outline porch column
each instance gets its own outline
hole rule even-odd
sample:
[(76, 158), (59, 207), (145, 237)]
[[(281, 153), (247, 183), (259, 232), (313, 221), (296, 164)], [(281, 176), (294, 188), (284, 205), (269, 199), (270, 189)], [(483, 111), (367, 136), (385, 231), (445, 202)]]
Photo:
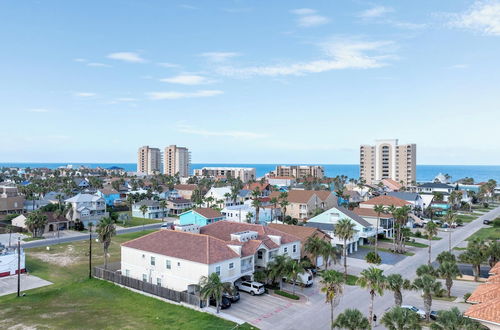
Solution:
[(355, 242), (354, 251), (357, 251), (358, 249), (358, 242)]
[(353, 250), (353, 246), (352, 245), (354, 244), (350, 243), (349, 246), (349, 254), (352, 254)]

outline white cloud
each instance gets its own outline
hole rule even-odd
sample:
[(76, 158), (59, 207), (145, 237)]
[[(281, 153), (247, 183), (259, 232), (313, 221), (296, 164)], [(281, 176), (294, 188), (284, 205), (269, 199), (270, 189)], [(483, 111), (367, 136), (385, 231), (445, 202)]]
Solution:
[(172, 63), (166, 62), (162, 62), (160, 63), (156, 63), (160, 66), (167, 68), (178, 68), (179, 66), (179, 65)]
[(200, 75), (188, 74), (182, 74), (180, 75), (179, 75), (167, 78), (160, 79), (160, 81), (169, 83), (187, 85), (196, 85), (212, 83), (213, 81), (205, 77)]
[(248, 77), (253, 76), (272, 76), (301, 75), (311, 73), (319, 73), (333, 70), (352, 69), (367, 69), (383, 67), (387, 65), (386, 60), (394, 58), (394, 56), (386, 54), (393, 43), (390, 41), (377, 41), (373, 42), (361, 41), (334, 41), (320, 44), (327, 57), (326, 59), (317, 60), (287, 64), (283, 64), (267, 66), (258, 66), (238, 68), (226, 66), (218, 68), (218, 72), (223, 75), (232, 76)]
[(51, 111), (45, 108), (34, 108), (32, 109), (28, 109), (29, 112), (42, 113), (46, 113)]
[(108, 58), (116, 60), (119, 60), (132, 63), (141, 63), (146, 61), (142, 58), (140, 56), (138, 53), (130, 52), (115, 52), (117, 53), (112, 53), (107, 55), (107, 59)]
[(451, 15), (451, 19), (449, 25), (453, 27), (468, 29), (482, 33), (486, 35), (500, 36), (500, 1), (496, 0), (492, 0), (490, 1), (477, 1), (464, 13)]
[(427, 24), (421, 23), (415, 23), (398, 21), (388, 20), (385, 22), (399, 28), (411, 30), (418, 30), (425, 29), (427, 26)]
[(216, 136), (237, 138), (248, 139), (259, 139), (268, 137), (267, 134), (258, 133), (246, 131), (221, 131), (223, 130), (212, 131), (201, 129), (188, 125), (184, 125), (178, 124), (176, 129), (180, 132), (190, 134), (205, 136)]
[(153, 92), (147, 93), (150, 99), (155, 100), (178, 99), (192, 98), (209, 97), (215, 96), (223, 94), (223, 91), (217, 90), (200, 90), (193, 92), (179, 92), (175, 91), (157, 92)]
[(78, 62), (88, 62), (88, 60), (83, 58), (76, 58), (74, 59), (73, 60), (73, 61)]
[(298, 25), (302, 27), (312, 27), (327, 24), (330, 20), (330, 19), (324, 16), (316, 15), (308, 15), (306, 16), (302, 16), (298, 18)]
[(381, 6), (377, 6), (370, 9), (364, 11), (359, 14), (358, 16), (364, 18), (371, 18), (380, 17), (385, 15), (394, 11), (394, 9), (389, 7)]
[(308, 8), (301, 8), (297, 9), (291, 10), (291, 13), (298, 15), (308, 15), (315, 14), (316, 12), (316, 10)]
[(74, 93), (75, 96), (82, 97), (93, 97), (97, 95), (96, 93), (88, 92), (78, 92)]
[(241, 54), (234, 52), (206, 52), (201, 54), (201, 56), (205, 57), (209, 60), (213, 62), (223, 62), (233, 57), (239, 56)]
[(110, 65), (98, 62), (91, 62), (86, 64), (88, 65), (86, 66), (95, 67), (111, 67)]

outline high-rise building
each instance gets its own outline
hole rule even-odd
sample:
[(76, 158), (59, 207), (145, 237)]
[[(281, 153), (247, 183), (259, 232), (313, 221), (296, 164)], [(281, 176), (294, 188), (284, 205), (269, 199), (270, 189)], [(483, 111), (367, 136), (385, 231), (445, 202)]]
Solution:
[(189, 177), (189, 172), (191, 160), (191, 156), (189, 150), (185, 147), (178, 147), (175, 145), (171, 145), (166, 147), (164, 153), (164, 174), (172, 176), (178, 173), (180, 177)]
[(148, 146), (143, 146), (138, 149), (137, 172), (144, 174), (150, 175), (161, 172), (161, 162), (162, 158), (161, 156), (161, 152), (159, 148), (151, 148)]
[(245, 183), (256, 178), (256, 168), (247, 168), (225, 167), (204, 167), (201, 169), (194, 169), (194, 176), (225, 177), (230, 177), (239, 179)]
[(398, 145), (398, 139), (387, 139), (383, 140), (376, 140), (374, 145), (360, 145), (360, 178), (364, 179), (367, 184), (377, 183), (383, 179), (392, 179), (399, 183), (406, 185), (410, 184), (416, 180), (416, 144), (410, 144)]
[(277, 166), (274, 172), (274, 175), (280, 177), (289, 177), (302, 178), (309, 177), (324, 178), (324, 170), (323, 166), (315, 165), (293, 165), (289, 166), (283, 165), (279, 165), (281, 166)]

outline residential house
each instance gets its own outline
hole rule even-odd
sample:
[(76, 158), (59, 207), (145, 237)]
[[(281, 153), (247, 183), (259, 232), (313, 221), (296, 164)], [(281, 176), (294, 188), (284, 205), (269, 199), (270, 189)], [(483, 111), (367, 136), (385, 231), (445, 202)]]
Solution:
[(345, 195), (349, 196), (348, 201), (350, 203), (359, 203), (363, 201), (365, 201), (364, 200), (359, 192), (355, 190), (346, 190), (345, 193)]
[(113, 206), (122, 202), (120, 193), (116, 190), (111, 187), (105, 187), (107, 188), (102, 188), (97, 190), (96, 194), (104, 199), (106, 203), (106, 205), (111, 206)]
[[(168, 208), (164, 208), (160, 207), (160, 202), (156, 200), (143, 200), (133, 204), (132, 207), (132, 216), (134, 217), (152, 219), (162, 219), (168, 216), (169, 211)], [(144, 204), (147, 208), (145, 213), (142, 212), (141, 208)]]
[(454, 190), (453, 186), (448, 184), (437, 182), (428, 182), (430, 183), (425, 183), (417, 186), (416, 188), (416, 192), (420, 194), (429, 194), (440, 193), (443, 195), (444, 201), (447, 201), (449, 194)]
[[(228, 206), (222, 209), (221, 212), (225, 217), (227, 221), (246, 222), (255, 223), (256, 219), (256, 208), (248, 203), (244, 203), (246, 204), (232, 206)], [(259, 224), (266, 224), (272, 221), (274, 217), (278, 217), (277, 210), (269, 207), (259, 207)]]
[(179, 215), (180, 223), (182, 225), (195, 224), (200, 226), (204, 226), (212, 223), (220, 221), (225, 219), (224, 215), (220, 212), (214, 209), (210, 208), (196, 208), (185, 212)]
[(197, 185), (195, 184), (177, 184), (179, 185), (175, 185), (174, 187), (182, 198), (189, 199), (191, 199), (193, 192), (197, 189)]
[[(288, 192), (287, 200), (289, 204), (286, 209), (286, 214), (283, 215), (298, 219), (305, 219), (309, 218), (318, 210), (325, 210), (337, 205), (337, 197), (333, 195), (330, 191), (297, 190), (293, 189)], [(280, 192), (274, 190), (269, 197), (272, 198), (274, 197), (279, 198)]]
[[(381, 205), (387, 208), (393, 206), (399, 208), (404, 206), (408, 206), (413, 209), (413, 204), (410, 202), (403, 199), (388, 195), (381, 195), (376, 197), (375, 197), (368, 200), (359, 204), (359, 209), (369, 209), (373, 210), (376, 205)], [(416, 220), (410, 213), (407, 220), (406, 226), (411, 228)]]
[(351, 211), (364, 219), (368, 222), (375, 228), (377, 227), (377, 218), (378, 222), (379, 234), (381, 230), (385, 237), (390, 238), (394, 236), (394, 219), (392, 214), (384, 212), (380, 212), (380, 219), (378, 213), (373, 210), (373, 208), (358, 208), (354, 208), (354, 209)]
[(70, 221), (75, 221), (80, 220), (86, 227), (91, 221), (94, 225), (98, 222), (104, 217), (108, 216), (108, 213), (106, 211), (106, 204), (104, 198), (96, 195), (79, 193), (75, 196), (71, 198), (65, 200), (65, 203), (71, 204), (71, 209), (67, 216)]
[(404, 200), (410, 203), (413, 210), (417, 210), (417, 213), (421, 213), (425, 208), (424, 201), (422, 197), (419, 194), (411, 192), (402, 192), (396, 191), (398, 192), (388, 192), (386, 196), (390, 196), (398, 198), (402, 200)]
[(84, 189), (90, 187), (90, 184), (88, 179), (86, 178), (73, 178), (73, 182), (75, 183), (76, 187), (80, 189)]
[(228, 186), (224, 187), (212, 187), (204, 196), (205, 200), (209, 198), (213, 198), (213, 201), (204, 203), (204, 207), (209, 207), (215, 205), (219, 206), (221, 208), (228, 206), (238, 205), (242, 203), (239, 197), (236, 198), (236, 202), (232, 199), (231, 194), (231, 187)]
[[(66, 217), (62, 216), (58, 216), (53, 212), (44, 212), (43, 214), (47, 216), (47, 223), (45, 226), (44, 233), (54, 232), (60, 230), (64, 230), (69, 229), (70, 225), (70, 221)], [(12, 225), (20, 228), (27, 229), (26, 223), (27, 216), (22, 214), (12, 220)]]
[(258, 190), (261, 192), (260, 197), (265, 197), (270, 195), (271, 191), (271, 186), (269, 183), (253, 182), (254, 183), (249, 183), (245, 185), (244, 185), (243, 189), (246, 190), (248, 190), (252, 192), (256, 190)]
[(400, 183), (390, 178), (385, 178), (381, 180), (382, 185), (384, 186), (387, 191), (391, 191), (395, 192), (396, 191), (400, 191), (403, 187), (404, 186)]
[(283, 187), (287, 187), (291, 186), (296, 183), (296, 179), (294, 177), (290, 176), (267, 176), (266, 178), (268, 182), (271, 186)]
[(309, 238), (317, 237), (322, 240), (330, 243), (333, 238), (318, 228), (303, 226), (290, 225), (278, 223), (269, 223), (268, 227), (287, 233), (300, 239), (301, 245), (301, 257), (308, 257), (310, 261), (314, 261), (315, 266), (320, 267), (324, 265), (323, 256), (317, 256), (315, 261), (313, 256), (305, 251), (306, 244)]
[[(331, 244), (343, 249), (344, 241), (338, 237), (334, 235), (335, 227), (339, 220), (344, 219), (349, 219), (355, 226), (354, 228), (356, 232), (352, 238), (353, 239), (347, 241), (347, 248), (350, 254), (357, 250), (359, 245), (363, 245), (367, 242), (368, 238), (376, 235), (375, 227), (361, 217), (349, 210), (340, 206), (335, 206), (316, 216), (308, 220), (305, 225), (307, 227), (317, 228), (332, 237)], [(381, 229), (379, 232), (383, 232)]]
[(40, 208), (50, 204), (58, 204), (58, 203), (63, 201), (67, 198), (68, 198), (64, 193), (60, 192), (56, 192), (52, 191), (54, 192), (49, 192), (45, 194), (42, 198), (31, 200), (25, 200), (24, 203), (24, 211), (29, 212), (34, 211), (40, 209)]
[(0, 214), (22, 213), (24, 205), (25, 197), (19, 194), (17, 186), (15, 184), (6, 182), (2, 182), (0, 185)]
[(166, 201), (169, 212), (169, 214), (174, 215), (179, 215), (192, 207), (192, 203), (191, 200), (180, 197), (178, 198), (171, 198)]

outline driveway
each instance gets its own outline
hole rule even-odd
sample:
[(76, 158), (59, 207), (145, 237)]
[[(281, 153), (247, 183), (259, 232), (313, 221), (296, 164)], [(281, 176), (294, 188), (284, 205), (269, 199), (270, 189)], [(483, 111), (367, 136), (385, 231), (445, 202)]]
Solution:
[(28, 237), (22, 234), (17, 233), (7, 234), (9, 233), (6, 234), (0, 234), (0, 244), (4, 245), (5, 246), (9, 246), (9, 237), (11, 234), (10, 241), (11, 245), (14, 246), (17, 244), (17, 240), (19, 236), (20, 237), (22, 242), (22, 239)]
[[(21, 274), (21, 294), (27, 290), (33, 289), (53, 284), (50, 282), (42, 279), (36, 276), (25, 274)], [(15, 293), (17, 292), (17, 276), (15, 275), (13, 276), (4, 277), (0, 278), (0, 296)]]

